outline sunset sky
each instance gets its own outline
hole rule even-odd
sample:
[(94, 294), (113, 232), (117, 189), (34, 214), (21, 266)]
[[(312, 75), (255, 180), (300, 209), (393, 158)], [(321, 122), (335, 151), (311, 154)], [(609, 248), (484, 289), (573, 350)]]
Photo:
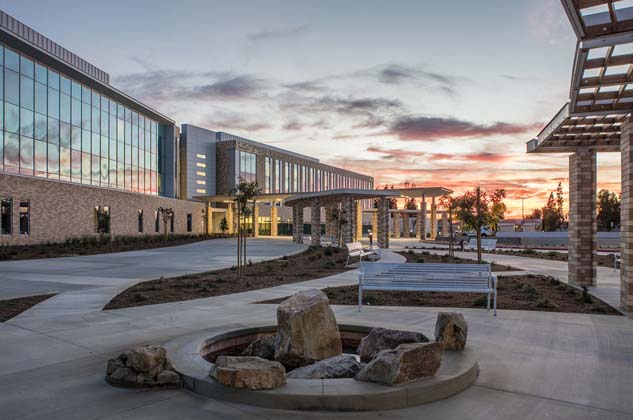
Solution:
[[(414, 181), (417, 186), (442, 186), (460, 191), (479, 185), (486, 189), (507, 188), (509, 212), (521, 216), (521, 197), (526, 197), (526, 211), (541, 204), (561, 180), (567, 192), (568, 155), (526, 155), (525, 142), (534, 137), (567, 100), (576, 39), (558, 0), (339, 1), (314, 0), (270, 1), (139, 1), (77, 2), (65, 1), (0, 0), (0, 8), (111, 74), (112, 84), (181, 123), (188, 123), (235, 134), (320, 158), (324, 162), (374, 176), (378, 186)], [(599, 187), (619, 191), (619, 154), (599, 154)]]

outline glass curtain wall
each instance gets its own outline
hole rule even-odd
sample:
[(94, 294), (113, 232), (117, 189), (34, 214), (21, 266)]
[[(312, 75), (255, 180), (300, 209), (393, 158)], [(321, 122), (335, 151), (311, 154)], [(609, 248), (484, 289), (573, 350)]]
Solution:
[(163, 127), (149, 118), (32, 59), (0, 44), (0, 171), (148, 194), (158, 195), (158, 155), (163, 133)]

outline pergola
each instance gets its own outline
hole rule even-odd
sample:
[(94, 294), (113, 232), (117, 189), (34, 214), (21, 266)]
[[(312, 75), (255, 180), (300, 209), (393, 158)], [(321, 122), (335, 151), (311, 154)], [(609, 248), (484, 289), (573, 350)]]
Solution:
[(628, 0), (560, 0), (578, 38), (572, 74), (569, 100), (537, 136), (527, 143), (527, 153), (551, 153), (570, 152), (569, 161), (570, 204), (569, 217), (569, 282), (580, 286), (596, 284), (597, 249), (596, 234), (597, 229), (596, 210), (596, 152), (621, 152), (622, 159), (621, 240), (621, 304), (627, 309), (633, 309), (633, 226), (632, 222), (633, 208), (630, 198), (633, 191), (633, 156), (630, 114), (633, 110), (633, 4)]

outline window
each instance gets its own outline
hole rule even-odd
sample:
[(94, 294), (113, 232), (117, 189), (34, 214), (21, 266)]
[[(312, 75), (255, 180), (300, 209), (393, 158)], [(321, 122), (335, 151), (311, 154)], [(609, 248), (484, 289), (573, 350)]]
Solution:
[(138, 209), (138, 232), (141, 233), (143, 232), (143, 209)]
[(196, 171), (196, 175), (199, 176), (206, 177), (207, 173), (206, 175), (206, 172), (200, 171)]
[(4, 198), (0, 200), (0, 234), (5, 235), (11, 235), (12, 231), (12, 198)]
[[(187, 214), (187, 232), (192, 232), (192, 214)], [(173, 228), (172, 231), (173, 233)]]
[(30, 201), (20, 201), (19, 206), (19, 233), (25, 235), (30, 235)]
[(156, 212), (155, 210), (154, 214), (155, 220), (155, 232), (158, 233), (160, 229), (159, 215), (157, 210)]
[(239, 151), (239, 166), (238, 177), (248, 182), (256, 182), (256, 155), (252, 153), (241, 151)]
[(201, 159), (205, 159), (207, 158), (205, 154), (202, 154), (198, 153), (197, 152), (196, 157)]
[(196, 180), (197, 185), (206, 185), (206, 181), (202, 180)]
[(270, 157), (266, 157), (265, 160), (265, 193), (271, 193), (272, 191), (272, 158)]
[(174, 223), (175, 215), (173, 212), (172, 215), (170, 219), (170, 232), (173, 233), (174, 233)]
[(202, 194), (206, 194), (207, 193), (206, 189), (196, 189), (196, 193)]
[(197, 162), (196, 161), (196, 166), (202, 168), (206, 168), (206, 164), (205, 163)]
[(94, 219), (95, 233), (104, 234), (110, 234), (110, 210), (108, 206), (94, 206)]

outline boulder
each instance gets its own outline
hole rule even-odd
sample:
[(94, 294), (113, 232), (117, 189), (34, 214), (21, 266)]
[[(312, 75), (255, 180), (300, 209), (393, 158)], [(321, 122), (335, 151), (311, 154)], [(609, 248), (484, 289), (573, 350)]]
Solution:
[(388, 350), (383, 350), (364, 368), (355, 377), (357, 380), (380, 383), (392, 386), (399, 385), (414, 381), (423, 378), (434, 376), (440, 367), (443, 354), (443, 345), (440, 343), (408, 343), (399, 345), (396, 349)]
[(132, 368), (138, 372), (148, 374), (145, 376), (153, 377), (157, 375), (162, 369), (163, 364), (166, 359), (166, 350), (161, 346), (145, 346), (141, 347), (136, 347), (127, 353), (127, 357), (126, 366)]
[(458, 313), (439, 312), (436, 323), (435, 332), (435, 341), (443, 344), (446, 350), (463, 350), (466, 344), (468, 331), (468, 326), (462, 314)]
[(275, 352), (275, 336), (267, 334), (261, 337), (260, 337), (254, 341), (242, 352), (242, 356), (252, 356), (259, 357), (270, 360), (274, 360)]
[(322, 379), (345, 378), (353, 378), (365, 365), (358, 362), (355, 356), (348, 354), (342, 354), (337, 356), (331, 357), (317, 362), (313, 364), (301, 367), (293, 370), (287, 374), (287, 378), (292, 379)]
[(219, 356), (216, 361), (214, 367), (210, 370), (209, 375), (221, 384), (232, 388), (249, 389), (253, 390), (262, 389), (274, 389), (284, 384), (286, 380), (285, 369), (281, 363), (257, 357), (245, 356)]
[(175, 383), (179, 381), (180, 379), (179, 375), (175, 372), (170, 370), (162, 370), (157, 376), (156, 381), (161, 384), (166, 384)]
[(123, 367), (117, 369), (109, 375), (109, 378), (114, 382), (118, 383), (122, 382), (126, 380), (126, 378), (132, 377), (136, 377), (136, 376), (135, 372), (131, 369), (129, 368)]
[(329, 301), (325, 293), (316, 289), (311, 289), (299, 292), (282, 302), (277, 308), (277, 334), (275, 340), (275, 359), (286, 366), (293, 368), (307, 365), (342, 353), (342, 343), (335, 316), (329, 305)]
[(121, 368), (125, 368), (125, 363), (118, 359), (114, 358), (115, 359), (109, 359), (107, 364), (107, 368), (106, 375), (112, 375), (117, 369)]
[(417, 332), (396, 330), (380, 328), (373, 328), (367, 336), (361, 339), (359, 346), (357, 350), (362, 362), (369, 362), (382, 350), (396, 348), (399, 344), (412, 343), (429, 342), (428, 338), (422, 334)]

